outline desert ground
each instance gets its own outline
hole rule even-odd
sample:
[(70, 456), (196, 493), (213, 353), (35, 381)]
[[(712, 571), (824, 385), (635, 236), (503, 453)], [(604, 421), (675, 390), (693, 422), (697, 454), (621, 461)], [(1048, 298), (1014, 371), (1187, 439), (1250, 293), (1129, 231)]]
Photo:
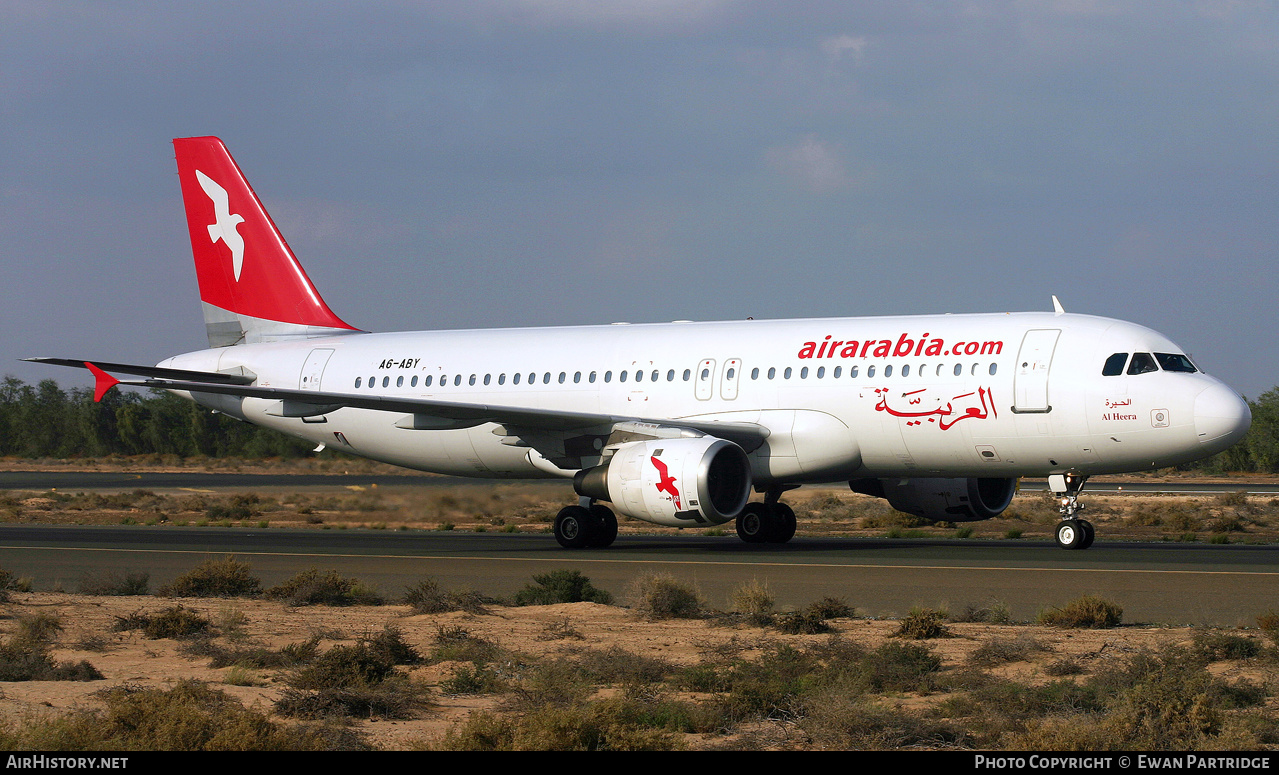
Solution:
[[(397, 750), (464, 746), (476, 718), (529, 718), (540, 695), (529, 688), (530, 665), (579, 662), (606, 654), (615, 660), (657, 664), (666, 675), (641, 691), (632, 678), (596, 677), (567, 701), (580, 707), (624, 695), (660, 695), (691, 706), (721, 705), (726, 690), (691, 687), (673, 676), (699, 669), (727, 674), (743, 663), (849, 647), (866, 654), (894, 643), (916, 643), (941, 660), (928, 682), (871, 692), (875, 712), (899, 714), (948, 733), (907, 734), (892, 726), (861, 738), (813, 724), (801, 709), (778, 708), (702, 727), (663, 726), (659, 745), (645, 737), (635, 746), (703, 749), (796, 750), (848, 747), (960, 748), (1043, 743), (1035, 734), (1060, 722), (1061, 710), (992, 731), (991, 710), (956, 710), (992, 682), (1036, 688), (1132, 670), (1139, 655), (1193, 654), (1216, 686), (1249, 694), (1248, 707), (1216, 709), (1212, 737), (1185, 737), (1183, 746), (1279, 748), (1279, 650), (1264, 627), (1222, 631), (1152, 625), (1068, 628), (1008, 620), (996, 615), (973, 615), (973, 611), (924, 612), (942, 621), (940, 632), (920, 637), (903, 637), (904, 621), (869, 618), (854, 608), (826, 618), (823, 632), (793, 633), (777, 625), (784, 612), (768, 610), (767, 590), (745, 590), (736, 600), (702, 600), (691, 618), (646, 616), (640, 591), (627, 590), (609, 604), (582, 602), (519, 606), (478, 596), (461, 609), (424, 614), (397, 600), (378, 605), (306, 605), (254, 596), (217, 599), (144, 594), (85, 594), (83, 589), (32, 592), (16, 579), (0, 609), (0, 643), (12, 646), (34, 619), (49, 622), (48, 657), (56, 664), (88, 663), (102, 676), (94, 680), (14, 680), (0, 682), (0, 717), (12, 733), (47, 719), (103, 710), (106, 689), (170, 689), (188, 678), (207, 683), (281, 725), (300, 723), (276, 711), (299, 667), (216, 666), (209, 653), (265, 651), (311, 642), (318, 653), (362, 643), (391, 630), (421, 658), (395, 670), (414, 687), (420, 702), (405, 713), (346, 715), (336, 721), (370, 747)], [(319, 529), (354, 526), (394, 529), (544, 531), (567, 495), (540, 485), (479, 484), (428, 488), (343, 487), (334, 491), (224, 492), (0, 493), (0, 520), (63, 523), (244, 524), (273, 529)], [(1279, 499), (1231, 494), (1208, 496), (1093, 496), (1089, 516), (1107, 536), (1132, 540), (1279, 541)], [(957, 526), (919, 525), (863, 496), (832, 488), (792, 493), (802, 535), (899, 536), (956, 536)], [(1042, 493), (1020, 495), (1004, 518), (979, 524), (969, 538), (1050, 536), (1056, 508)], [(210, 624), (199, 637), (153, 637), (125, 623), (168, 611), (180, 606)], [(490, 649), (484, 658), (450, 652), (441, 645), (459, 637)], [(497, 679), (487, 688), (464, 688), (461, 677), (475, 678), (483, 671)], [(660, 531), (642, 523), (623, 519), (622, 532)], [(1206, 646), (1214, 642), (1248, 646), (1242, 651)], [(951, 734), (972, 722), (976, 731)]]

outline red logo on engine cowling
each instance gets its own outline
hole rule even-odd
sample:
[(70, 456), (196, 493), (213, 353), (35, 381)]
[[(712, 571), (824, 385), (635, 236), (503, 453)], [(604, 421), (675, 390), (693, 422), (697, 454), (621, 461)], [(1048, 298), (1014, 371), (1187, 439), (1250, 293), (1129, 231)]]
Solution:
[(657, 457), (651, 455), (650, 459), (659, 473), (660, 479), (656, 486), (658, 491), (670, 495), (673, 501), (676, 511), (682, 510), (680, 491), (675, 486), (676, 479), (669, 475), (667, 465)]

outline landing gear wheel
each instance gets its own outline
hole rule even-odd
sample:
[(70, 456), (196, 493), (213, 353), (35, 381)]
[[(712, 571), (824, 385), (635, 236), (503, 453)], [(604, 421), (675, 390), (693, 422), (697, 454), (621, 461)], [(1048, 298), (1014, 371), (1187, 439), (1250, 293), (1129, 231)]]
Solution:
[(589, 546), (602, 548), (610, 546), (616, 538), (618, 531), (618, 525), (616, 517), (612, 510), (604, 506), (596, 504), (590, 507), (589, 513), (595, 520), (595, 535)]
[(1055, 532), (1055, 539), (1060, 548), (1071, 550), (1085, 548), (1086, 530), (1080, 520), (1069, 519), (1061, 522), (1057, 525)]
[(768, 542), (775, 531), (774, 526), (776, 521), (771, 511), (764, 503), (752, 502), (747, 504), (736, 520), (736, 529), (740, 539), (747, 543), (763, 543)]
[(1093, 543), (1095, 536), (1095, 529), (1091, 522), (1084, 520), (1079, 520), (1079, 523), (1083, 529), (1084, 533), (1084, 537), (1080, 549), (1088, 549)]
[(786, 543), (794, 536), (797, 525), (797, 519), (792, 509), (786, 504), (778, 502), (771, 506), (776, 520), (774, 534), (768, 539), (774, 543)]
[(567, 506), (559, 512), (554, 523), (554, 532), (557, 542), (565, 548), (581, 548), (591, 545), (597, 534), (602, 531), (597, 527), (597, 518), (586, 509), (580, 506)]

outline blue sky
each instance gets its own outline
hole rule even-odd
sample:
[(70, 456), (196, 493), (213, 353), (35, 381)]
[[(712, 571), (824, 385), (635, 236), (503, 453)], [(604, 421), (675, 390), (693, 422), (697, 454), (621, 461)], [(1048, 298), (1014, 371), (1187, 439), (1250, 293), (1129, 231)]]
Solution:
[(1053, 293), (1072, 311), (1120, 317), (1156, 328), (1184, 346), (1202, 366), (1252, 398), (1279, 383), (1275, 271), (1279, 234), (1279, 4), (1242, 0), (1158, 2), (732, 2), (728, 0), (481, 0), (368, 4), (51, 2), (8, 1), (0, 15), (0, 374), (88, 385), (79, 373), (15, 362), (31, 354), (148, 362), (206, 346), (170, 139), (207, 133), (223, 137), (331, 307), (348, 322), (370, 330), (1047, 309)]

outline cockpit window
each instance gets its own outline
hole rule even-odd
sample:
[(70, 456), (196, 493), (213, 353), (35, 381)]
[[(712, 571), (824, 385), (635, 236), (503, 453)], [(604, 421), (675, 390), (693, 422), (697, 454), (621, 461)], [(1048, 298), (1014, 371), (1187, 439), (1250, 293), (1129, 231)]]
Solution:
[(1115, 353), (1108, 357), (1102, 371), (1103, 376), (1114, 376), (1121, 375), (1128, 358), (1128, 353)]
[(1155, 360), (1151, 354), (1147, 353), (1134, 353), (1132, 360), (1127, 370), (1127, 375), (1134, 375), (1157, 371), (1159, 370)]
[(1171, 372), (1182, 372), (1193, 373), (1198, 371), (1188, 357), (1183, 354), (1155, 353), (1155, 357), (1163, 370)]

